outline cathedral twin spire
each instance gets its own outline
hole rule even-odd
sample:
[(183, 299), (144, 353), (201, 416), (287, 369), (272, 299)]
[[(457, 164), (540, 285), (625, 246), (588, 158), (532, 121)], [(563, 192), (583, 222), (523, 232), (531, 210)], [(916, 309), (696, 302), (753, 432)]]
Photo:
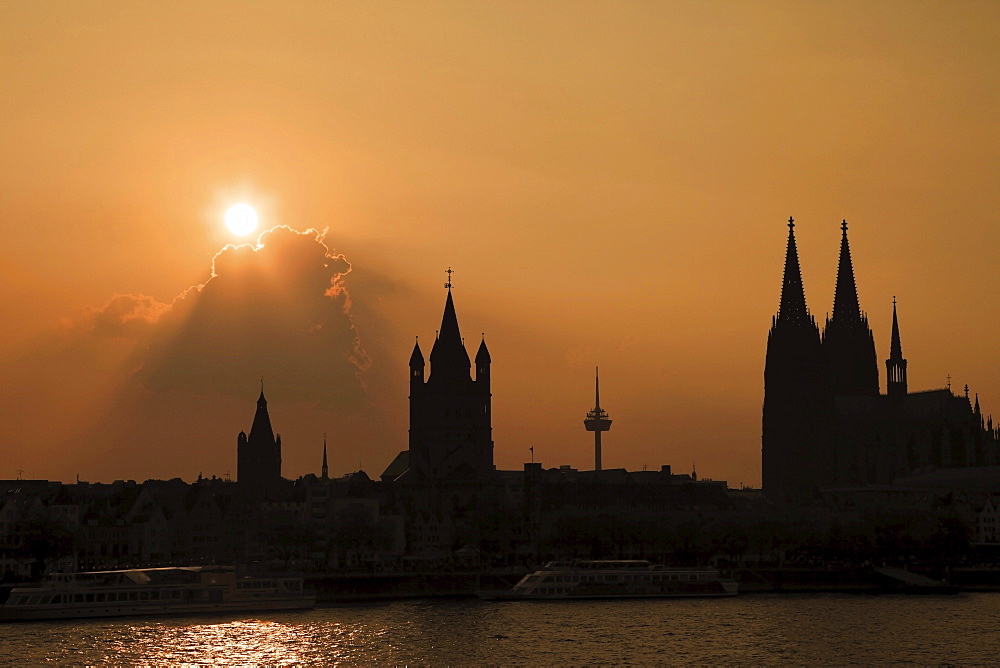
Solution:
[(794, 219), (790, 217), (788, 223), (789, 229), (781, 297), (777, 321), (790, 324), (799, 325), (813, 324), (813, 320), (809, 315), (806, 305), (799, 261), (794, 233)]
[(848, 227), (845, 219), (841, 225), (842, 233), (841, 247), (834, 301), (833, 315), (830, 321), (856, 323), (862, 320), (851, 255), (847, 232)]
[[(822, 337), (822, 355), (829, 391), (835, 395), (878, 395), (878, 365), (875, 353), (874, 339), (866, 317), (860, 308), (845, 219), (842, 223), (842, 237), (832, 316), (827, 318)], [(809, 314), (806, 304), (794, 231), (794, 218), (788, 218), (789, 229), (780, 306), (772, 328), (772, 334), (788, 327), (817, 331), (814, 319)]]

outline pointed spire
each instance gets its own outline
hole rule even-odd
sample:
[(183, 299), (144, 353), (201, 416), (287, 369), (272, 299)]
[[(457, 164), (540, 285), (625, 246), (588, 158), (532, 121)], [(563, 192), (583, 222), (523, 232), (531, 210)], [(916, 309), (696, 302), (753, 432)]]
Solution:
[(858, 322), (862, 320), (847, 232), (848, 226), (844, 219), (842, 225), (842, 239), (835, 294), (832, 321), (841, 321)]
[(409, 362), (410, 369), (417, 368), (423, 368), (425, 365), (425, 361), (419, 346), (419, 342), (418, 339), (415, 343)]
[(780, 304), (776, 323), (786, 322), (790, 324), (805, 324), (811, 322), (806, 304), (794, 231), (794, 218), (790, 217), (788, 221), (789, 229)]
[(492, 361), (485, 341), (485, 335), (483, 332), (483, 337), (475, 358), (477, 365), (485, 363), (488, 364)]
[(977, 415), (981, 415), (981, 410), (978, 395), (978, 393), (975, 393), (975, 397), (974, 412)]
[(248, 439), (253, 443), (263, 438), (266, 442), (273, 443), (275, 439), (267, 408), (267, 403), (262, 388), (261, 393), (257, 402), (257, 408)]
[(890, 352), (890, 359), (902, 359), (901, 341), (900, 337), (896, 303), (897, 305), (896, 297), (893, 295), (893, 313), (891, 337)]
[(323, 479), (328, 479), (328, 469), (327, 448), (326, 435), (324, 432), (323, 449), (323, 455), (322, 462), (321, 475)]
[(452, 294), (452, 287), (450, 276), (453, 271), (449, 268), (449, 279), (445, 286), (448, 291), (440, 331), (430, 353), (431, 369), (432, 376), (442, 377), (442, 370), (444, 376), (450, 378), (469, 377), (471, 362), (461, 336)]
[(893, 316), (890, 349), (890, 357), (885, 361), (887, 374), (887, 395), (897, 397), (901, 397), (907, 395), (907, 360), (902, 357), (901, 342), (898, 322), (896, 297), (893, 296)]
[(441, 325), (438, 336), (439, 340), (446, 340), (461, 345), (462, 339), (460, 332), (455, 308), (451, 290), (449, 286)]

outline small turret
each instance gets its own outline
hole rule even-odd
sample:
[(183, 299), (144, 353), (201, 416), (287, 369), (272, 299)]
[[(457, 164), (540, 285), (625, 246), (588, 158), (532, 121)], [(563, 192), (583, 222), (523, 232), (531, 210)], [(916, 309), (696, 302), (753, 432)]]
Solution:
[(485, 340), (485, 333), (483, 337), (475, 358), (476, 368), (476, 382), (479, 383), (485, 382), (487, 387), (487, 392), (490, 379), (490, 372), (491, 358)]
[(414, 346), (409, 362), (411, 387), (415, 384), (422, 384), (424, 381), (425, 360), (420, 349), (418, 339)]
[(893, 313), (890, 349), (890, 357), (886, 360), (887, 378), (887, 394), (891, 397), (901, 397), (907, 395), (907, 360), (902, 357), (902, 353), (900, 335), (897, 315), (896, 300), (894, 295), (893, 300)]

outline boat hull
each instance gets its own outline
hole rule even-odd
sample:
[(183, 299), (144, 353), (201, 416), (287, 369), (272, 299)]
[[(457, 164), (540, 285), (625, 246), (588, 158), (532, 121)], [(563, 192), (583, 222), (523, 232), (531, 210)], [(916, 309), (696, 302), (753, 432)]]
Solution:
[(477, 596), (483, 600), (506, 601), (556, 601), (579, 600), (594, 600), (601, 599), (610, 600), (633, 599), (672, 598), (709, 598), (734, 596), (738, 593), (734, 590), (730, 591), (695, 593), (682, 592), (668, 593), (611, 594), (579, 594), (543, 595), (517, 594), (509, 592), (477, 592)]
[(0, 622), (9, 621), (33, 621), (69, 619), (158, 616), (242, 613), (305, 610), (315, 608), (315, 596), (310, 597), (282, 600), (252, 601), (229, 601), (218, 603), (169, 604), (153, 605), (129, 605), (71, 606), (55, 608), (51, 606), (32, 608), (20, 605), (17, 609), (0, 608)]
[(644, 560), (577, 560), (570, 562), (551, 562), (541, 569), (525, 576), (512, 589), (505, 591), (477, 591), (480, 598), (492, 600), (548, 600), (552, 601), (608, 599), (722, 597), (737, 595), (738, 586), (735, 581), (722, 579), (716, 570), (711, 568), (668, 568), (650, 563)]
[(175, 615), (250, 613), (309, 609), (315, 606), (315, 593), (304, 590), (302, 577), (285, 575), (237, 577), (232, 567), (204, 567), (194, 566), (51, 574), (43, 583), (13, 588), (0, 609), (0, 621), (21, 621)]

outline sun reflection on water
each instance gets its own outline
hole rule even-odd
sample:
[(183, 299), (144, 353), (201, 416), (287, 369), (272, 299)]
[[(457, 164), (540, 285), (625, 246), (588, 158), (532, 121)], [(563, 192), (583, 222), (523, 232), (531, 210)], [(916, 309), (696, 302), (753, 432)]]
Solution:
[(982, 640), (995, 634), (992, 621), (1000, 614), (1000, 594), (965, 594), (955, 597), (761, 595), (724, 599), (489, 604), (472, 601), (413, 601), (333, 606), (310, 611), (270, 614), (269, 618), (201, 617), (136, 620), (92, 620), (0, 624), (0, 665), (89, 665), (104, 664), (151, 665), (446, 664), (538, 664), (787, 663), (850, 663), (995, 663), (996, 648)]
[(109, 659), (125, 655), (166, 664), (257, 665), (295, 665), (317, 662), (346, 662), (362, 660), (370, 643), (383, 634), (385, 630), (373, 631), (358, 626), (333, 623), (320, 625), (298, 622), (294, 623), (260, 620), (239, 620), (222, 623), (172, 625), (165, 623), (152, 628), (132, 627), (132, 638), (128, 640), (129, 648), (119, 647)]

